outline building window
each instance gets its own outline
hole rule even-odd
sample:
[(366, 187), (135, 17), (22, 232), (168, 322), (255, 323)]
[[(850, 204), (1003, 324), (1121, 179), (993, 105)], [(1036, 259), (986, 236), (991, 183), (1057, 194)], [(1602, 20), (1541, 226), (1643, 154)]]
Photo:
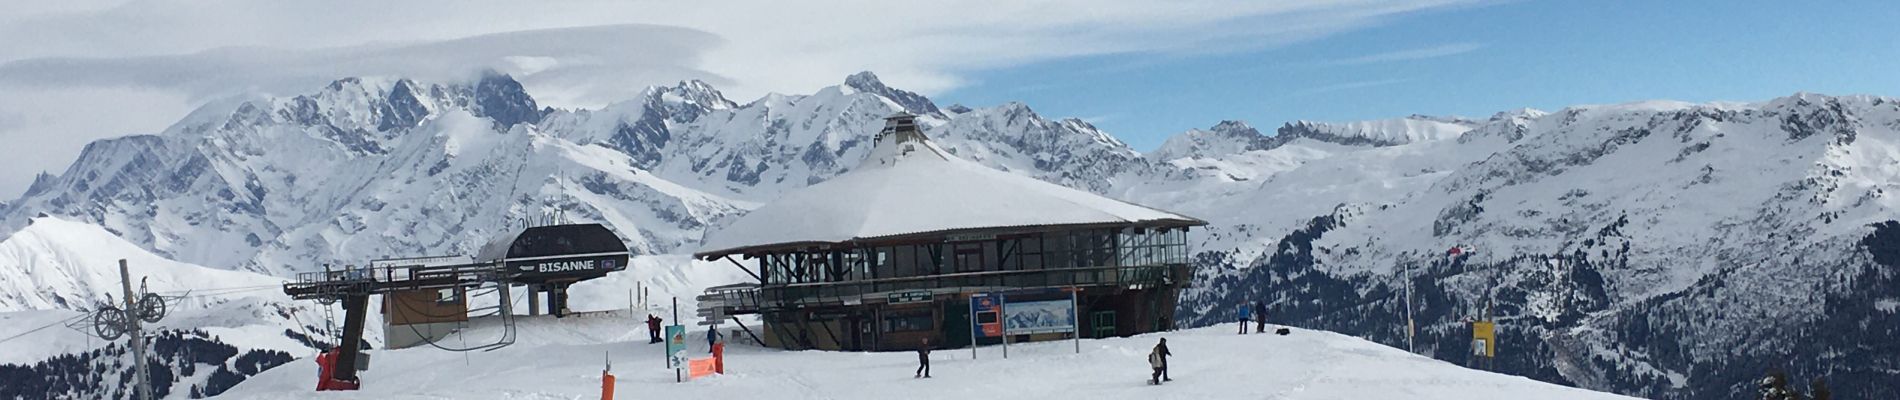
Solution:
[(883, 331), (887, 333), (902, 332), (909, 332), (930, 331), (934, 329), (934, 320), (929, 312), (924, 313), (893, 315), (884, 318)]
[(1044, 268), (1044, 254), (1042, 246), (1043, 241), (1041, 235), (1022, 238), (1019, 242), (1019, 256), (1016, 257), (1021, 265), (1021, 269), (1028, 270), (1039, 270)]
[(984, 270), (984, 253), (981, 245), (970, 246), (966, 245), (958, 245), (955, 250), (954, 259), (957, 272), (978, 272)]

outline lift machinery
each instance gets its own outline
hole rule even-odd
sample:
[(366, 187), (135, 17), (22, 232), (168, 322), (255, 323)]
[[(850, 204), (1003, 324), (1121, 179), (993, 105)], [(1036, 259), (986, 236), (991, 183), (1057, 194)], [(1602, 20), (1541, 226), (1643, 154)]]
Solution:
[(363, 267), (326, 268), (320, 272), (299, 273), (296, 281), (284, 284), (283, 291), (294, 299), (319, 301), (328, 304), (340, 302), (345, 314), (340, 344), (320, 356), (319, 363), (325, 367), (317, 390), (355, 390), (361, 385), (357, 375), (363, 333), (370, 296), (422, 290), (464, 290), (492, 283), (500, 287), (502, 313), (509, 314), (509, 287), (526, 285), (531, 299), (538, 300), (537, 293), (545, 293), (548, 312), (559, 317), (567, 312), (567, 287), (575, 282), (602, 277), (608, 273), (626, 269), (630, 257), (625, 243), (611, 230), (600, 224), (564, 224), (531, 227), (490, 240), (469, 262), (444, 265), (423, 263), (375, 262)]

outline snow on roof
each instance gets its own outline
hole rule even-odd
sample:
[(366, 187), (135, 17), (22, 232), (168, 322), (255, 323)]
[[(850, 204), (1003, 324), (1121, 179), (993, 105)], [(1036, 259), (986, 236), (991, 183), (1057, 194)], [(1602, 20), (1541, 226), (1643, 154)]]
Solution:
[(723, 229), (708, 232), (697, 256), (706, 257), (734, 253), (744, 249), (774, 245), (834, 243), (903, 235), (981, 228), (1097, 224), (1157, 224), (1177, 226), (1204, 225), (1204, 220), (1137, 205), (995, 169), (960, 158), (933, 144), (900, 115), (892, 117), (865, 159), (855, 169), (824, 182), (791, 192), (749, 213)]

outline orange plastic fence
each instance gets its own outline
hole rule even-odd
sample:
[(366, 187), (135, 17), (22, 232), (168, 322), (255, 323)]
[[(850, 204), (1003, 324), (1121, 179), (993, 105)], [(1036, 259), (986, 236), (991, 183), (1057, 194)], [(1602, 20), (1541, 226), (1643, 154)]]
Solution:
[(716, 369), (716, 363), (715, 358), (710, 358), (691, 359), (688, 363), (689, 377), (695, 379), (714, 374)]

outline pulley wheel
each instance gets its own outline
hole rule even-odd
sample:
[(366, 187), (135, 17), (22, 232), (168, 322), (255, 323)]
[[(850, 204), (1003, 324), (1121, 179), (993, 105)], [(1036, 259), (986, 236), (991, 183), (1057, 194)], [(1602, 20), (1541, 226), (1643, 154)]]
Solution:
[(156, 294), (146, 293), (140, 299), (137, 303), (138, 309), (138, 316), (140, 320), (149, 323), (156, 323), (164, 317), (167, 310), (165, 300)]
[(125, 312), (117, 308), (108, 306), (95, 312), (93, 316), (93, 327), (97, 335), (107, 341), (115, 340), (124, 335), (130, 322), (130, 320)]

